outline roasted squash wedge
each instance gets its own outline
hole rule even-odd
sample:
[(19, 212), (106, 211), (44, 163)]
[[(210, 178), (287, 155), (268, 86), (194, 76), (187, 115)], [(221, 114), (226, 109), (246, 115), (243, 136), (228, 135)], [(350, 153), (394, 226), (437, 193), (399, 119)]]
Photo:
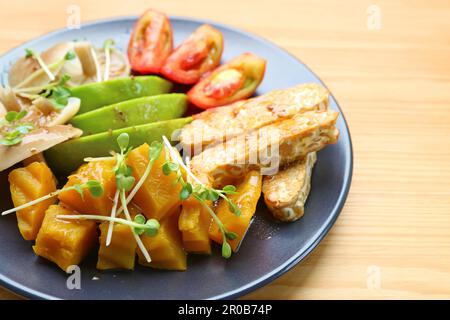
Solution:
[[(228, 202), (220, 201), (217, 207), (216, 212), (217, 217), (221, 220), (226, 229), (231, 232), (235, 232), (238, 236), (235, 240), (228, 240), (233, 251), (236, 251), (248, 228), (252, 217), (255, 213), (258, 200), (261, 194), (262, 177), (259, 171), (250, 171), (245, 177), (244, 181), (238, 185), (236, 192), (238, 193), (228, 197), (241, 209), (241, 215), (237, 216), (229, 210)], [(222, 243), (222, 236), (216, 223), (213, 222), (210, 231), (210, 238), (217, 243)]]
[(64, 191), (59, 196), (59, 200), (73, 209), (81, 213), (86, 214), (111, 215), (110, 214), (113, 204), (113, 200), (116, 189), (116, 184), (114, 170), (113, 170), (116, 160), (104, 160), (100, 161), (93, 161), (83, 165), (73, 174), (68, 177), (68, 181), (64, 187), (68, 187), (77, 184), (82, 184), (87, 182), (90, 180), (97, 180), (102, 184), (104, 191), (101, 197), (93, 197), (86, 188), (83, 192), (83, 199), (80, 194), (74, 190)]
[[(25, 167), (12, 170), (9, 174), (9, 181), (12, 200), (15, 207), (19, 206), (46, 195), (56, 190), (56, 184), (52, 173), (45, 163), (41, 162), (34, 162)], [(25, 240), (35, 240), (44, 218), (45, 212), (51, 204), (55, 203), (57, 197), (55, 197), (18, 211), (16, 215), (18, 223), (19, 230)]]
[(76, 220), (64, 220), (56, 219), (57, 215), (69, 215), (75, 213), (71, 210), (58, 205), (51, 205), (47, 210), (41, 228), (38, 233), (35, 245), (33, 249), (36, 254), (49, 260), (57, 264), (62, 269), (66, 271), (69, 266), (79, 264), (87, 254), (95, 242), (97, 237), (97, 233), (96, 222), (89, 220), (80, 221)]
[(211, 245), (209, 237), (209, 230), (211, 222), (211, 217), (206, 208), (194, 198), (191, 197), (182, 203), (182, 209), (178, 223), (179, 230), (181, 230), (184, 249), (188, 252), (203, 254), (211, 254)]
[[(166, 153), (164, 148), (159, 157), (154, 163), (150, 173), (146, 180), (133, 199), (134, 202), (142, 209), (143, 213), (148, 219), (153, 218), (159, 220), (163, 219), (181, 204), (179, 193), (181, 189), (180, 185), (175, 183), (177, 176), (174, 172), (167, 176), (163, 174), (162, 167), (167, 160)], [(127, 161), (128, 165), (132, 168), (132, 174), (138, 182), (143, 175), (149, 161), (149, 144), (144, 144), (129, 153)]]
[(101, 270), (118, 269), (124, 269), (133, 270), (134, 268), (137, 244), (130, 227), (122, 224), (114, 224), (113, 229), (111, 243), (106, 247), (106, 240), (109, 224), (109, 222), (105, 222), (100, 225), (100, 246), (98, 254), (97, 269)]
[(175, 213), (168, 215), (164, 220), (160, 222), (160, 228), (157, 235), (153, 237), (145, 236), (141, 236), (142, 242), (147, 249), (151, 257), (152, 261), (149, 263), (147, 262), (139, 249), (137, 251), (139, 259), (138, 260), (139, 264), (159, 269), (174, 270), (184, 271), (187, 267), (187, 257), (183, 247), (181, 236), (178, 227), (179, 209), (177, 209)]

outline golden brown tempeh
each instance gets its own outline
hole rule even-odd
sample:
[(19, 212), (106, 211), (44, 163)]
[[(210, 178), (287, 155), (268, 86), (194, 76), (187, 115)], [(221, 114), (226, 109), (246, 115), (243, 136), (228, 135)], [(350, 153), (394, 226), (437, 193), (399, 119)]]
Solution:
[(323, 112), (307, 112), (269, 125), (247, 134), (242, 135), (208, 148), (198, 155), (193, 157), (190, 164), (192, 171), (204, 181), (217, 186), (227, 182), (231, 179), (241, 177), (248, 171), (256, 168), (261, 170), (263, 175), (275, 174), (279, 168), (287, 164), (305, 157), (308, 153), (320, 150), (327, 145), (337, 142), (339, 131), (334, 127), (339, 113), (331, 110)]
[(296, 220), (303, 216), (304, 212), (304, 206), (310, 190), (311, 182), (311, 176), (312, 170), (317, 158), (316, 153), (312, 151), (306, 157), (287, 166), (274, 175), (264, 177), (262, 189), (266, 205), (274, 217), (280, 221), (291, 222)]
[(291, 88), (280, 90), (276, 90), (255, 98), (235, 103), (227, 106), (211, 109), (194, 116), (194, 121), (183, 128), (180, 138), (184, 150), (191, 150), (193, 154), (197, 154), (201, 151), (202, 147), (215, 142), (222, 142), (244, 133), (249, 132), (262, 127), (281, 120), (292, 117), (296, 114), (315, 110), (324, 111), (328, 108), (328, 98), (329, 92), (323, 87), (314, 83), (306, 83)]

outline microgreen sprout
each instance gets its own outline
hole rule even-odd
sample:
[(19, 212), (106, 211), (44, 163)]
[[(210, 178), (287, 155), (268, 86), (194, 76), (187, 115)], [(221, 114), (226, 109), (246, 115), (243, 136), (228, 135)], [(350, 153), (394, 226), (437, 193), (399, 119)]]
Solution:
[(35, 98), (39, 97), (40, 96), (46, 96), (50, 95), (51, 91), (50, 90), (55, 87), (58, 86), (64, 86), (71, 78), (69, 75), (65, 74), (61, 76), (61, 77), (58, 81), (54, 81), (44, 85), (30, 87), (22, 88), (16, 88), (15, 87), (14, 92), (19, 94), (32, 93), (41, 93), (39, 94), (34, 94)]
[[(127, 197), (126, 202), (128, 204), (136, 194), (142, 186), (145, 181), (149, 175), (154, 163), (159, 157), (163, 147), (161, 143), (159, 142), (153, 141), (150, 146), (148, 155), (149, 159), (149, 163), (148, 163), (143, 175), (142, 176), (131, 191)], [(123, 208), (121, 206), (117, 212), (118, 214), (122, 212)]]
[(16, 93), (31, 100), (34, 100), (40, 97), (43, 97), (48, 99), (54, 107), (56, 109), (60, 110), (67, 106), (71, 93), (70, 89), (65, 86), (67, 82), (71, 79), (69, 75), (65, 74), (58, 80), (45, 85), (25, 88), (21, 88), (15, 89)]
[(148, 236), (155, 236), (157, 233), (160, 227), (160, 225), (158, 221), (154, 219), (150, 219), (146, 221), (146, 217), (141, 214), (139, 214), (135, 216), (134, 221), (135, 222), (143, 226), (141, 227), (136, 227), (134, 228), (134, 232), (139, 235), (140, 235), (144, 234)]
[[(127, 221), (132, 221), (127, 205), (131, 199), (127, 200), (126, 193), (133, 189), (135, 183), (135, 179), (132, 174), (132, 169), (126, 163), (126, 159), (132, 148), (129, 145), (129, 135), (126, 133), (122, 133), (117, 138), (117, 143), (121, 152), (115, 154), (116, 162), (114, 169), (117, 190), (114, 198), (114, 202), (110, 219), (112, 219), (123, 210)], [(155, 235), (159, 228), (159, 224), (157, 221), (149, 220), (148, 225), (144, 228), (133, 228), (133, 235), (142, 253), (148, 262), (151, 262), (151, 258), (148, 252), (139, 236), (144, 233), (150, 235)], [(112, 236), (113, 221), (111, 220), (108, 227), (106, 245), (110, 244)], [(121, 208), (117, 211), (117, 204), (120, 200)], [(142, 220), (143, 215), (139, 215), (138, 222)]]
[(71, 95), (71, 91), (67, 88), (63, 86), (55, 86), (51, 91), (50, 96), (49, 94), (48, 99), (56, 109), (60, 110), (67, 106), (68, 102), (68, 98), (69, 99)]
[(26, 58), (35, 58), (41, 67), (24, 79), (20, 83), (16, 85), (14, 91), (24, 97), (32, 99), (36, 97), (29, 92), (36, 93), (41, 92), (40, 87), (24, 87), (29, 83), (35, 79), (41, 76), (41, 73), (44, 72), (50, 80), (51, 84), (55, 81), (56, 77), (52, 71), (59, 72), (61, 68), (67, 61), (72, 60), (76, 58), (76, 54), (72, 51), (68, 51), (62, 58), (52, 63), (47, 66), (38, 53), (31, 49), (25, 49), (26, 54), (25, 55)]
[[(230, 200), (227, 196), (229, 194), (236, 194), (236, 188), (230, 184), (220, 190), (209, 187), (203, 184), (190, 170), (181, 160), (179, 156), (174, 152), (173, 148), (167, 138), (163, 135), (163, 142), (171, 157), (172, 160), (177, 162), (166, 161), (162, 166), (162, 170), (165, 175), (169, 175), (174, 171), (177, 175), (177, 181), (181, 186), (181, 190), (179, 195), (181, 200), (186, 200), (191, 196), (203, 205), (207, 210), (215, 222), (217, 224), (222, 235), (222, 256), (228, 259), (231, 255), (231, 247), (226, 239), (233, 240), (237, 238), (237, 234), (233, 232), (228, 231), (212, 209), (207, 203), (207, 201), (216, 201), (221, 198), (228, 203), (231, 212), (238, 216), (241, 214), (240, 210), (235, 203)], [(188, 181), (184, 180), (180, 167), (184, 169), (190, 177), (194, 179), (196, 183), (195, 187)]]
[[(154, 236), (157, 234), (159, 227), (159, 223), (154, 219), (150, 219), (146, 221), (144, 216), (144, 220), (138, 219), (139, 220), (134, 219), (133, 221), (126, 219), (114, 217), (110, 217), (98, 215), (58, 215), (56, 218), (66, 220), (89, 220), (106, 221), (112, 223), (116, 223), (125, 225), (130, 227), (134, 230), (140, 230), (137, 232), (150, 236)], [(136, 216), (142, 216), (141, 214)]]
[(23, 135), (27, 134), (32, 131), (36, 127), (31, 123), (22, 123), (18, 121), (22, 120), (26, 116), (27, 112), (26, 110), (23, 110), (19, 112), (14, 111), (10, 111), (5, 115), (3, 120), (0, 124), (1, 125), (0, 132), (0, 145), (11, 146), (18, 144), (22, 142)]
[(25, 48), (26, 54), (26, 58), (29, 58), (34, 57), (39, 64), (42, 69), (47, 75), (49, 77), (50, 81), (54, 81), (55, 79), (55, 75), (50, 71), (48, 67), (42, 59), (39, 53), (31, 49), (27, 48), (26, 50)]
[(102, 196), (103, 192), (103, 187), (99, 181), (95, 180), (91, 180), (82, 184), (77, 184), (57, 190), (37, 199), (34, 200), (17, 207), (13, 208), (9, 210), (3, 211), (1, 215), (6, 215), (31, 206), (56, 196), (63, 192), (73, 190), (79, 193), (84, 198), (84, 190), (87, 189), (93, 197), (98, 197)]
[[(113, 202), (113, 206), (111, 212), (111, 218), (115, 218), (116, 216), (117, 209), (120, 191), (121, 190), (117, 189), (114, 196)], [(112, 221), (110, 221), (108, 227), (106, 241), (106, 246), (109, 246), (111, 242), (112, 238), (113, 224), (115, 223)]]
[(76, 54), (72, 51), (68, 51), (64, 57), (65, 60), (68, 61), (72, 60), (76, 58)]

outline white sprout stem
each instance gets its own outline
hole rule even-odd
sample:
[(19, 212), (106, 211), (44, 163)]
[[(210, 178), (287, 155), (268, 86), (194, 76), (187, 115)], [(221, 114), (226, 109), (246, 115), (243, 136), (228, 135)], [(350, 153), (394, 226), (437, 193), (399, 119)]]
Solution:
[[(144, 173), (140, 179), (129, 194), (126, 199), (126, 205), (128, 205), (137, 193), (142, 186), (149, 175), (154, 163), (157, 159), (150, 159), (149, 163), (148, 164)], [(123, 210), (123, 205), (118, 209), (117, 214), (120, 214)]]
[[(137, 244), (148, 263), (152, 262), (151, 261), (151, 258), (148, 252), (139, 236), (132, 229), (132, 233), (137, 243)], [(132, 221), (131, 217), (128, 211), (128, 209), (126, 203), (126, 199), (125, 190), (120, 191), (120, 196), (125, 215), (128, 221)]]
[(30, 87), (14, 89), (15, 92), (18, 93), (22, 94), (26, 94), (29, 92), (38, 92), (47, 89), (49, 89), (57, 85), (56, 81), (52, 83), (46, 85)]
[(102, 221), (113, 222), (129, 226), (133, 228), (135, 227), (138, 228), (146, 227), (141, 224), (140, 224), (120, 218), (112, 218), (107, 216), (95, 215), (57, 215), (56, 217), (57, 219), (70, 220), (95, 220)]
[(110, 57), (110, 53), (111, 51), (109, 46), (108, 45), (105, 49), (105, 65), (104, 76), (103, 81), (107, 81), (109, 78), (110, 61), (111, 61)]
[(172, 160), (176, 161), (187, 173), (192, 179), (200, 185), (203, 186), (205, 186), (191, 171), (179, 158), (175, 153), (174, 154), (173, 148), (166, 136), (162, 136), (163, 141), (170, 153)]
[[(188, 175), (200, 185), (206, 187), (190, 170), (179, 158), (174, 152), (172, 146), (168, 140), (166, 136), (162, 136), (163, 141), (168, 150), (170, 154), (172, 159), (177, 162), (180, 166), (184, 168)], [(211, 216), (218, 226), (222, 236), (223, 242), (226, 242), (226, 234), (227, 230), (220, 220), (214, 212), (201, 198), (194, 194), (193, 195), (208, 211)], [(227, 199), (219, 191), (218, 193), (222, 198)], [(189, 160), (186, 161), (189, 163)]]
[(212, 209), (199, 197), (196, 195), (194, 195), (194, 198), (204, 206), (208, 211), (210, 215), (218, 226), (223, 238), (226, 242), (226, 237), (225, 233), (227, 232), (224, 225), (223, 224)]
[(94, 62), (96, 69), (96, 74), (97, 82), (101, 82), (102, 80), (101, 76), (101, 72), (97, 56), (94, 49), (92, 47), (91, 49), (91, 53), (93, 57)]
[[(120, 191), (118, 190), (116, 190), (116, 192), (114, 196), (114, 201), (113, 206), (111, 212), (111, 218), (115, 218), (116, 216), (117, 207), (119, 198), (119, 195)], [(109, 246), (111, 242), (112, 238), (113, 228), (114, 222), (111, 220), (109, 223), (106, 240), (106, 246)]]
[[(45, 72), (46, 71), (42, 68), (34, 71), (31, 75), (30, 75), (19, 83), (14, 88), (15, 91), (20, 90), (26, 90), (31, 88), (20, 88), (24, 85), (23, 84), (37, 76), (37, 75), (41, 70), (41, 69)], [(60, 60), (53, 63), (49, 65), (48, 69), (52, 68), (57, 67), (61, 64), (65, 62), (65, 60), (64, 58)], [(54, 80), (53, 78), (52, 82)]]
[(42, 59), (38, 53), (35, 53), (33, 54), (36, 59), (43, 70), (47, 75), (52, 82), (53, 80), (54, 82), (55, 78), (54, 74), (50, 71), (48, 67)]
[(17, 207), (4, 211), (3, 211), (1, 215), (4, 216), (9, 214), (26, 208), (34, 205), (41, 202), (54, 197), (58, 195), (63, 191), (65, 191), (73, 189), (72, 187), (68, 187), (68, 188), (57, 190), (37, 199), (34, 200), (26, 203)]
[(116, 158), (114, 157), (87, 157), (82, 160), (85, 162), (92, 162), (101, 161), (112, 160)]

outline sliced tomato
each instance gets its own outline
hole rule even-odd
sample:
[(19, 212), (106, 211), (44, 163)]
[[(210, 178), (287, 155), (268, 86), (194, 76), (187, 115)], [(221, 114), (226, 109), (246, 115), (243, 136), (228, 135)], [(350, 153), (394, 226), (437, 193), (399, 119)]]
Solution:
[(168, 17), (164, 14), (150, 9), (145, 12), (137, 21), (134, 26), (130, 39), (128, 47), (128, 56), (132, 69), (142, 74), (153, 73), (159, 73), (159, 72), (165, 61), (172, 51), (173, 47), (173, 35), (171, 26)]
[(259, 57), (250, 53), (244, 53), (216, 69), (209, 75), (205, 77), (193, 87), (188, 92), (189, 101), (199, 107), (205, 109), (226, 105), (249, 97), (254, 93), (264, 77), (266, 63), (265, 59)]
[(175, 50), (167, 59), (161, 71), (165, 77), (173, 81), (184, 84), (194, 84), (198, 82), (203, 74), (212, 70), (219, 65), (223, 49), (223, 36), (221, 32), (209, 25), (205, 24), (196, 29), (194, 33), (179, 46)]

